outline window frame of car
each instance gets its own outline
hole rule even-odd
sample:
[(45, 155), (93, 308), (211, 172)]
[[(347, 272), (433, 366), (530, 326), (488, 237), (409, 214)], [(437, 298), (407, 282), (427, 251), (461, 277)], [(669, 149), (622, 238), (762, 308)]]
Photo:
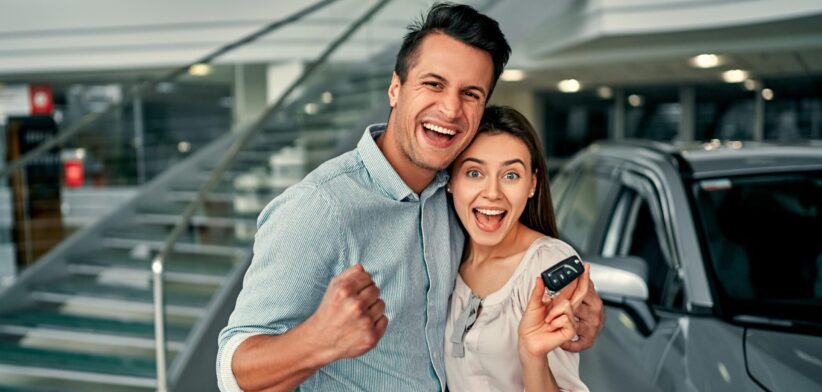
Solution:
[[(602, 236), (610, 216), (609, 209), (617, 196), (616, 191), (619, 185), (617, 175), (620, 161), (601, 157), (589, 156), (581, 160), (574, 162), (561, 172), (557, 198), (554, 202), (557, 221), (560, 231), (561, 239), (568, 243), (582, 255), (591, 254), (598, 254), (599, 240)], [(588, 235), (583, 244), (568, 237), (562, 229), (567, 218), (572, 209), (572, 202), (586, 177), (606, 181), (608, 187), (602, 203), (596, 212), (595, 218)]]
[[(624, 161), (619, 168), (618, 185), (611, 215), (603, 224), (603, 232), (597, 253), (607, 257), (625, 255), (625, 237), (629, 235), (630, 221), (636, 219), (641, 201), (647, 203), (654, 225), (661, 252), (668, 269), (662, 291), (663, 303), (648, 303), (656, 310), (684, 313), (688, 295), (681, 263), (677, 253), (677, 248), (668, 200), (668, 192), (661, 178), (654, 170), (631, 161)], [(682, 295), (678, 303), (673, 303), (678, 292)]]

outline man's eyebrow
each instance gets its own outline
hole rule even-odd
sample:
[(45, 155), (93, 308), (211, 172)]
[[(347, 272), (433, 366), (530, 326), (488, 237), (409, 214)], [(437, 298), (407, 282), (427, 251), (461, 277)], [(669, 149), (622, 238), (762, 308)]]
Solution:
[[(425, 78), (429, 77), (434, 78), (444, 83), (448, 83), (448, 80), (444, 77), (438, 74), (431, 72), (421, 75), (421, 78)], [(488, 95), (483, 87), (475, 85), (470, 85), (465, 88), (466, 91), (471, 90), (476, 90), (482, 94), (483, 96)]]

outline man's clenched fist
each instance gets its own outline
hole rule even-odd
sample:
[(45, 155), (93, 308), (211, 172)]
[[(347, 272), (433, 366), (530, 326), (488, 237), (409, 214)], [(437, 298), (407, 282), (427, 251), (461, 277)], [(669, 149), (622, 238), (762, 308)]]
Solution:
[(360, 264), (356, 264), (332, 279), (317, 310), (305, 323), (316, 330), (317, 344), (328, 364), (339, 359), (360, 356), (376, 346), (387, 328), (388, 320), (385, 315), (385, 302), (379, 298), (380, 291), (370, 276)]

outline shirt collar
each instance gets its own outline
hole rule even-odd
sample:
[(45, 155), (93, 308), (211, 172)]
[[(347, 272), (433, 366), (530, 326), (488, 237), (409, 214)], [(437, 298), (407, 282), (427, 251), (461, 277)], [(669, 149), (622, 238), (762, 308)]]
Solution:
[[(387, 160), (382, 152), (377, 145), (375, 140), (385, 131), (387, 124), (383, 123), (368, 126), (357, 146), (357, 150), (364, 164), (366, 169), (378, 185), (382, 188), (394, 199), (400, 201), (412, 196), (416, 196), (412, 189), (407, 186), (393, 167)], [(448, 175), (443, 171), (439, 171), (434, 179), (426, 188), (423, 192), (423, 195), (431, 194), (437, 189), (445, 185), (448, 179)]]

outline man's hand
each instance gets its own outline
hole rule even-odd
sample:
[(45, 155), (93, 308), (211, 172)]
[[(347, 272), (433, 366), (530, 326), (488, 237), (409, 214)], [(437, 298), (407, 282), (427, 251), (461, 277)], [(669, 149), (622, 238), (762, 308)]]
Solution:
[(304, 324), (313, 331), (317, 341), (310, 343), (317, 346), (323, 361), (327, 363), (340, 359), (360, 356), (375, 347), (384, 334), (389, 320), (384, 314), (386, 304), (379, 297), (380, 292), (370, 276), (360, 264), (356, 264), (332, 279), (317, 310)]
[(585, 262), (585, 272), (578, 278), (579, 283), (572, 296), (571, 303), (574, 309), (574, 313), (578, 321), (576, 327), (576, 331), (578, 336), (578, 340), (564, 343), (561, 348), (567, 351), (574, 352), (578, 352), (592, 347), (604, 324), (604, 315), (603, 302), (596, 292), (594, 286), (590, 280), (590, 265)]

